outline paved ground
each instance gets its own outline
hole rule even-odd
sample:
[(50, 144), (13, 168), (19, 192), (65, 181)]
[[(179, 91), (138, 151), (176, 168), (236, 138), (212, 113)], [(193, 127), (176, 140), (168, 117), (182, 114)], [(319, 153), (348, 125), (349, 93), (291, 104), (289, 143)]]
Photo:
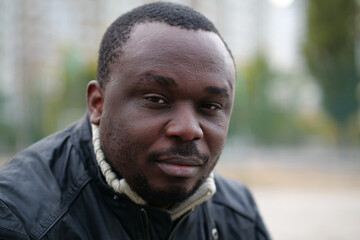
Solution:
[(360, 239), (360, 190), (315, 190), (272, 188), (260, 188), (254, 187), (252, 190), (254, 194), (265, 221), (273, 238), (280, 240), (312, 240), (353, 240)]
[(325, 166), (323, 170), (308, 168), (290, 168), (289, 166), (257, 163), (237, 165), (233, 163), (221, 164), (217, 167), (219, 173), (241, 180), (249, 185), (255, 197), (265, 222), (274, 240), (355, 240), (360, 239), (360, 175), (357, 169), (327, 169)]

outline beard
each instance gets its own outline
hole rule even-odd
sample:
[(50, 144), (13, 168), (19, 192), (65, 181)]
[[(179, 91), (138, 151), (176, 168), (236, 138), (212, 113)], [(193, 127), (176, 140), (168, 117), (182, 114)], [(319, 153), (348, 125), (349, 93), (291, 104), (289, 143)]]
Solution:
[[(196, 192), (206, 179), (216, 164), (218, 157), (214, 163), (210, 168), (206, 174), (202, 176), (198, 179), (193, 187), (189, 190), (184, 187), (179, 186), (177, 187), (172, 186), (165, 189), (157, 189), (152, 187), (149, 182), (144, 175), (137, 174), (130, 179), (126, 179), (135, 192), (140, 196), (146, 201), (148, 205), (156, 207), (172, 206), (177, 203), (184, 201)], [(204, 165), (208, 164), (209, 160), (209, 156), (204, 154), (200, 153), (194, 142), (187, 142), (189, 143), (175, 144), (167, 150), (159, 152), (153, 152), (148, 155), (146, 161), (151, 162), (156, 162), (160, 156), (174, 155), (186, 157), (192, 156), (196, 156), (197, 158), (202, 160)]]
[[(211, 166), (208, 166), (208, 171), (201, 176), (196, 182), (193, 187), (189, 190), (184, 187), (180, 186), (175, 187), (173, 186), (166, 188), (158, 188), (151, 186), (151, 185), (145, 175), (140, 171), (133, 171), (138, 167), (130, 163), (135, 161), (117, 162), (118, 167), (114, 167), (112, 163), (109, 161), (119, 178), (124, 178), (124, 171), (129, 170), (134, 173), (125, 178), (125, 179), (133, 191), (135, 192), (150, 206), (158, 208), (169, 208), (187, 199), (194, 194), (205, 181), (215, 166), (221, 154), (220, 150)], [(191, 142), (183, 145), (175, 145), (169, 149), (162, 152), (154, 152), (149, 155), (146, 160), (149, 161), (157, 161), (158, 156), (172, 154), (186, 157), (187, 156), (197, 156), (197, 158), (202, 159), (205, 165), (210, 164), (208, 156), (199, 153), (195, 144)], [(133, 156), (131, 146), (125, 151), (121, 151), (127, 160), (132, 159)]]
[[(183, 187), (170, 187), (166, 189), (156, 189), (152, 188), (145, 176), (138, 174), (128, 181), (129, 185), (146, 201), (149, 205), (157, 207), (166, 206), (170, 206), (183, 201), (193, 195), (206, 179), (213, 167), (212, 167), (206, 176), (200, 177), (190, 191)], [(160, 152), (153, 152), (147, 157), (147, 161), (152, 162), (156, 162), (160, 155), (174, 155), (186, 157), (191, 156), (195, 156), (203, 161), (204, 164), (207, 164), (209, 160), (209, 156), (200, 153), (197, 148), (193, 141), (188, 143), (173, 145), (172, 147), (164, 151)]]
[(168, 189), (153, 189), (150, 185), (145, 177), (141, 175), (137, 175), (132, 179), (128, 182), (135, 192), (140, 196), (146, 201), (148, 205), (161, 208), (165, 206), (170, 207), (177, 203), (181, 202), (185, 200), (195, 193), (196, 191), (202, 184), (207, 178), (200, 178), (195, 185), (189, 192), (185, 188), (179, 187), (176, 188), (172, 187)]
[[(101, 147), (108, 162), (119, 178), (124, 178), (127, 182), (133, 191), (137, 193), (150, 206), (161, 208), (167, 208), (172, 206), (177, 203), (184, 201), (196, 192), (210, 174), (220, 156), (221, 150), (215, 153), (214, 159), (210, 160), (210, 156), (200, 153), (194, 142), (182, 143), (174, 143), (169, 149), (158, 152), (149, 153), (144, 160), (146, 162), (156, 162), (159, 157), (163, 155), (175, 155), (187, 157), (191, 156), (195, 156), (202, 161), (207, 170), (199, 176), (195, 183), (190, 189), (179, 185), (175, 186), (170, 184), (166, 187), (159, 188), (151, 184), (151, 175), (147, 174), (139, 161), (138, 153), (142, 151), (142, 146), (146, 145), (137, 139), (132, 139), (130, 132), (123, 128), (112, 131), (99, 132), (102, 144)], [(121, 134), (114, 134), (117, 132)], [(177, 181), (175, 179), (171, 181)]]

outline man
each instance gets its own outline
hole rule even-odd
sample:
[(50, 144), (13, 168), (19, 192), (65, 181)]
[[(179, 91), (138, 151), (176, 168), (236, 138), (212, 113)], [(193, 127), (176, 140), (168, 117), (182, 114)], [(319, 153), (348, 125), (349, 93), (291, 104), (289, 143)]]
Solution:
[(211, 172), (220, 156), (226, 137), (233, 104), (235, 76), (234, 64), (230, 51), (211, 22), (202, 15), (187, 7), (170, 3), (154, 3), (139, 7), (120, 17), (107, 29), (101, 44), (98, 65), (98, 80), (89, 82), (87, 89), (87, 114), (79, 121), (63, 131), (46, 138), (20, 153), (2, 167), (0, 171), (0, 239), (247, 239), (270, 239), (249, 191), (240, 183), (225, 179)]

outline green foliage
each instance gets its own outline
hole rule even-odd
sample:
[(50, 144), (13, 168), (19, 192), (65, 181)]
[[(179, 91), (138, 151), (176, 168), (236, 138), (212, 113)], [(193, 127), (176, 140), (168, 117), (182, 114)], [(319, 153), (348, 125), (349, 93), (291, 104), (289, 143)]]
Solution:
[(355, 54), (356, 30), (356, 19), (358, 15), (358, 0), (333, 0), (329, 1), (319, 0), (309, 0), (307, 12), (307, 38), (304, 47), (304, 54), (311, 72), (315, 77), (323, 92), (323, 104), (325, 109), (342, 129), (358, 111), (359, 101), (357, 98), (356, 89), (360, 82), (358, 73), (356, 67)]
[(13, 151), (14, 150), (15, 142), (16, 142), (15, 135), (15, 130), (11, 123), (12, 122), (7, 121), (4, 117), (6, 115), (5, 111), (5, 107), (6, 101), (4, 94), (0, 91), (0, 152), (4, 153), (5, 152)]
[(80, 118), (85, 113), (86, 105), (86, 89), (87, 83), (91, 80), (96, 79), (96, 61), (94, 60), (84, 61), (84, 57), (77, 51), (73, 49), (69, 49), (64, 55), (61, 66), (62, 71), (60, 77), (58, 87), (54, 93), (44, 99), (44, 111), (42, 115), (43, 129), (43, 135), (46, 135), (63, 128), (72, 122)]
[(264, 55), (259, 54), (244, 67), (237, 71), (243, 75), (237, 79), (233, 112), (230, 125), (229, 134), (232, 135), (244, 136), (256, 143), (266, 144), (295, 143), (302, 141), (305, 133), (300, 132), (300, 128), (296, 123), (296, 114), (292, 111), (288, 109), (284, 109), (277, 105), (271, 98), (269, 93), (271, 84), (279, 78), (279, 74), (274, 73), (270, 68)]
[[(39, 72), (35, 71), (31, 74), (24, 76), (24, 82), (25, 86), (22, 86), (25, 90), (20, 98), (20, 102), (16, 102), (16, 109), (9, 109), (9, 100), (0, 92), (0, 151), (3, 153), (11, 154), (22, 149), (32, 143), (52, 133), (65, 127), (72, 122), (78, 119), (85, 113), (86, 105), (86, 100), (85, 96), (87, 83), (91, 80), (96, 78), (96, 62), (94, 59), (88, 60), (79, 52), (75, 49), (68, 49), (64, 53), (59, 68), (61, 73), (54, 79), (42, 79)], [(45, 82), (53, 86), (50, 91), (43, 86)]]

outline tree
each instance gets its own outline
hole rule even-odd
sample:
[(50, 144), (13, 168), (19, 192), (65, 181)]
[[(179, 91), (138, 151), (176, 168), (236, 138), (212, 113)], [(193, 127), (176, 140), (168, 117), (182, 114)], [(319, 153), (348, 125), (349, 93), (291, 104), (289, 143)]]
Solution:
[(328, 114), (333, 118), (340, 129), (344, 129), (349, 123), (350, 119), (357, 113), (359, 105), (356, 90), (360, 82), (356, 66), (356, 37), (357, 39), (356, 18), (358, 15), (358, 5), (357, 0), (333, 0), (329, 1), (319, 0), (309, 0), (307, 11), (307, 25), (306, 40), (304, 46), (304, 55), (311, 73), (312, 73), (322, 90), (323, 96), (323, 105)]
[(68, 48), (64, 53), (61, 66), (60, 82), (58, 87), (54, 93), (49, 96), (44, 96), (43, 103), (41, 127), (42, 133), (41, 138), (53, 132), (61, 129), (80, 118), (86, 112), (86, 89), (87, 83), (91, 80), (96, 79), (96, 60), (92, 58), (88, 59), (78, 49), (72, 48)]
[(235, 87), (235, 94), (234, 105), (229, 130), (229, 135), (235, 135), (248, 138), (252, 142), (258, 144), (276, 145), (277, 144), (291, 144), (298, 143), (304, 140), (304, 134), (296, 123), (297, 115), (293, 107), (289, 107), (293, 104), (288, 103), (289, 108), (284, 108), (276, 103), (272, 98), (270, 92), (274, 83), (278, 81), (284, 82), (283, 79), (288, 80), (288, 76), (284, 76), (270, 67), (266, 56), (261, 52), (259, 52), (243, 66), (238, 69), (237, 80)]

